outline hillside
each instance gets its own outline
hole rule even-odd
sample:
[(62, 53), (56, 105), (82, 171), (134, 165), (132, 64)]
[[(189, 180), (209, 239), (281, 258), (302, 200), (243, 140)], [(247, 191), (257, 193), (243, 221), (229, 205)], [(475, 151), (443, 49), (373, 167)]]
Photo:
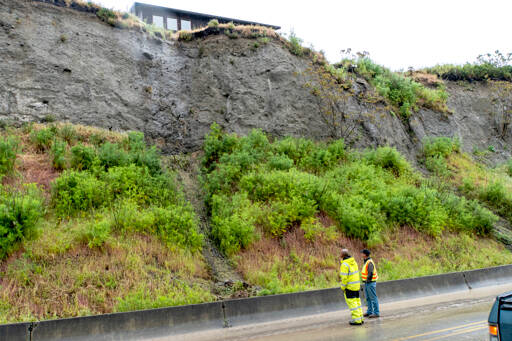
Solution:
[[(447, 154), (446, 178), (454, 183), (453, 187), (441, 186), (419, 174), (396, 150), (387, 147), (361, 152), (346, 147), (341, 139), (325, 145), (305, 139), (288, 138), (272, 141), (258, 129), (243, 138), (223, 133), (214, 125), (201, 153), (161, 158), (155, 148), (146, 146), (140, 133), (114, 133), (94, 128), (65, 124), (29, 125), (19, 128), (7, 128), (0, 139), (0, 162), (3, 180), (0, 202), (0, 265), (0, 322), (10, 322), (75, 316), (203, 302), (230, 297), (242, 297), (337, 286), (337, 258), (343, 246), (356, 250), (369, 245), (377, 255), (382, 279), (394, 279), (511, 263), (512, 254), (493, 238), (499, 217), (485, 207), (510, 220), (507, 210), (500, 210), (502, 203), (510, 204), (512, 179), (505, 170), (491, 170), (477, 164), (467, 155), (455, 148)], [(435, 140), (429, 155), (445, 149), (452, 141)], [(485, 176), (500, 178), (502, 197), (496, 196), (496, 182), (489, 188)], [(467, 189), (468, 200), (455, 194), (454, 188)], [(466, 184), (458, 186), (461, 177), (474, 180), (473, 188)], [(476, 172), (474, 176), (460, 172)]]
[(0, 323), (98, 314), (337, 286), (338, 257), (342, 248), (358, 250), (368, 246), (375, 253), (382, 281), (512, 263), (512, 167), (506, 103), (510, 100), (510, 72), (504, 67), (481, 71), (482, 66), (436, 68), (401, 74), (390, 71), (365, 57), (348, 59), (329, 66), (320, 53), (302, 47), (297, 36), (287, 40), (264, 28), (213, 24), (206, 29), (172, 35), (141, 24), (133, 18), (81, 2), (46, 0), (41, 2), (0, 0), (0, 179)]
[[(0, 0), (0, 56), (3, 62), (0, 71), (0, 118), (15, 121), (39, 121), (52, 114), (58, 120), (122, 131), (133, 130), (141, 131), (167, 154), (198, 150), (212, 122), (217, 122), (229, 132), (247, 134), (252, 128), (260, 128), (274, 136), (301, 136), (319, 139), (331, 137), (329, 125), (321, 117), (318, 99), (305, 84), (309, 82), (307, 71), (314, 59), (309, 53), (299, 56), (291, 53), (281, 39), (261, 39), (257, 33), (211, 34), (190, 41), (165, 39), (133, 29), (117, 28), (99, 20), (95, 14), (38, 2)], [(505, 145), (510, 142), (510, 134), (503, 139), (498, 137), (498, 119), (495, 115), (497, 103), (491, 101), (492, 88), (482, 83), (459, 83), (445, 80), (449, 113), (438, 112), (421, 105), (407, 123), (401, 120), (396, 109), (392, 109), (380, 98), (376, 97), (366, 79), (357, 76), (345, 106), (351, 116), (362, 117), (349, 143), (359, 147), (386, 145), (395, 146), (412, 160), (421, 148), (421, 141), (428, 136), (456, 136), (462, 140), (465, 151), (485, 150), (492, 145), (496, 152), (489, 158), (502, 161), (511, 156)]]

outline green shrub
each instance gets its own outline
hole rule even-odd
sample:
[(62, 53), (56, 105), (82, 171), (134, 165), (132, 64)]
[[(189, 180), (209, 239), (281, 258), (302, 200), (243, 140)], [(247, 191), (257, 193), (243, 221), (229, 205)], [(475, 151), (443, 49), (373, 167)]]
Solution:
[(449, 194), (442, 199), (444, 207), (446, 208), (450, 218), (451, 218), (453, 227), (460, 230), (464, 230), (468, 232), (473, 232), (479, 235), (484, 236), (489, 234), (493, 230), (494, 224), (498, 221), (498, 217), (487, 209), (483, 207), (475, 200), (467, 200), (463, 197), (459, 197), (453, 194)]
[(131, 163), (129, 166), (119, 167), (113, 167), (108, 170), (108, 172), (101, 174), (102, 181), (108, 184), (109, 189), (115, 199), (126, 196), (130, 197), (141, 203), (146, 203), (149, 199), (145, 191), (150, 185), (152, 179), (147, 168), (143, 167), (138, 167)]
[(130, 163), (130, 157), (127, 152), (123, 149), (117, 144), (112, 143), (108, 142), (99, 147), (98, 152), (98, 158), (100, 162), (105, 168), (107, 170), (112, 167), (125, 166)]
[(0, 198), (0, 259), (5, 258), (21, 242), (26, 238), (30, 236), (37, 222), (44, 212), (43, 201), (41, 194), (35, 185), (25, 187), (21, 190), (17, 190), (11, 193), (4, 188), (1, 189)]
[(130, 150), (129, 157), (130, 155), (130, 161), (135, 164), (142, 167), (147, 167), (152, 175), (159, 174), (161, 171), (161, 166), (159, 153), (155, 146), (141, 150)]
[(131, 163), (130, 165), (122, 167), (112, 167), (107, 172), (100, 175), (101, 180), (107, 184), (108, 190), (113, 198), (130, 198), (142, 205), (157, 205), (161, 206), (176, 205), (182, 200), (174, 181), (174, 175), (170, 173), (165, 173), (152, 176), (146, 167), (139, 167)]
[(40, 152), (43, 152), (49, 149), (56, 135), (56, 129), (52, 127), (44, 128), (39, 130), (35, 130), (31, 133), (30, 137), (31, 141)]
[(110, 200), (108, 188), (106, 184), (98, 179), (92, 174), (86, 171), (81, 172), (73, 170), (68, 170), (59, 176), (54, 182), (52, 186), (52, 203), (55, 208), (57, 214), (61, 217), (67, 217), (79, 211), (87, 211), (93, 208), (98, 208)]
[(506, 164), (506, 169), (507, 173), (511, 178), (512, 176), (512, 159), (508, 160)]
[(439, 76), (440, 78), (452, 81), (485, 81), (489, 80), (506, 81), (512, 81), (512, 65), (499, 66), (486, 62), (484, 63), (477, 63), (473, 64), (467, 63), (463, 65), (451, 65), (453, 64), (439, 65), (424, 69), (424, 71)]
[(98, 132), (100, 133), (95, 133), (91, 134), (89, 138), (89, 142), (93, 145), (97, 147), (99, 147), (106, 143), (107, 141), (106, 137), (104, 133)]
[(285, 155), (278, 155), (280, 156), (275, 156), (271, 157), (268, 163), (268, 164), (271, 169), (282, 170), (287, 170), (293, 167), (294, 163), (292, 159)]
[(211, 171), (215, 166), (214, 164), (218, 161), (223, 154), (227, 154), (233, 152), (238, 146), (238, 138), (234, 135), (230, 135), (222, 133), (221, 127), (216, 123), (212, 123), (210, 133), (205, 136), (205, 141), (203, 146), (204, 154), (203, 162), (203, 166), (207, 168), (207, 171)]
[(17, 157), (19, 150), (19, 140), (13, 136), (9, 136), (4, 138), (0, 138), (0, 177), (7, 174), (11, 173), (14, 169)]
[(128, 145), (130, 162), (135, 164), (139, 166), (143, 166), (147, 167), (152, 175), (160, 173), (161, 171), (160, 157), (157, 149), (153, 146), (149, 148), (146, 145), (144, 138), (144, 134), (140, 132), (130, 132), (126, 141), (124, 142)]
[(231, 255), (237, 252), (242, 248), (248, 247), (257, 237), (255, 233), (255, 226), (256, 218), (254, 212), (254, 208), (252, 204), (245, 194), (237, 194), (230, 197), (219, 195), (215, 195), (211, 198), (212, 214), (212, 236), (214, 240), (219, 246), (221, 251), (228, 255)]
[(295, 224), (312, 217), (317, 212), (317, 204), (313, 201), (298, 197), (294, 197), (287, 200), (272, 200), (269, 206), (264, 209), (258, 222), (265, 232), (273, 236), (278, 237), (282, 236), (287, 230)]
[(106, 8), (102, 8), (96, 12), (96, 14), (100, 20), (101, 20), (111, 25), (111, 26), (115, 26), (115, 22), (117, 18), (117, 17), (116, 13), (112, 10)]
[(250, 173), (242, 177), (240, 181), (240, 188), (248, 193), (250, 199), (257, 201), (264, 202), (273, 199), (282, 199), (284, 200), (296, 197), (306, 198), (305, 199), (317, 201), (325, 185), (317, 176), (292, 169), (288, 171), (256, 172)]
[(21, 128), (23, 133), (26, 134), (31, 134), (33, 130), (34, 126), (34, 123), (32, 122), (24, 122)]
[(420, 100), (430, 108), (435, 110), (446, 111), (446, 101), (448, 96), (444, 88), (432, 89), (428, 89), (421, 84), (416, 82), (410, 78), (392, 71), (382, 66), (375, 64), (372, 60), (367, 57), (361, 57), (356, 62), (357, 67), (356, 72), (365, 78), (375, 86), (380, 95), (388, 99), (391, 103), (399, 108), (401, 116), (406, 119), (411, 115), (413, 111), (417, 110)]
[(85, 233), (84, 238), (89, 248), (100, 248), (110, 239), (111, 233), (111, 223), (108, 219), (104, 219), (97, 222), (95, 222), (89, 225)]
[(118, 229), (126, 231), (134, 231), (152, 234), (156, 235), (170, 246), (174, 247), (178, 246), (186, 248), (193, 252), (200, 250), (203, 244), (203, 235), (198, 232), (198, 226), (196, 218), (192, 208), (182, 202), (178, 205), (163, 207), (154, 206), (150, 208), (142, 209), (134, 200), (124, 200), (117, 204), (114, 213), (114, 226)]
[(197, 231), (197, 222), (192, 208), (187, 205), (182, 205), (180, 206), (172, 206), (165, 208), (153, 207), (153, 212), (155, 219), (155, 223), (157, 235), (170, 245), (176, 245), (186, 247), (193, 252), (201, 249), (203, 244), (203, 236)]
[(430, 138), (426, 138), (423, 142), (423, 152), (426, 158), (433, 157), (446, 157), (450, 155), (455, 152), (460, 152), (461, 145), (460, 140), (456, 138), (440, 137), (434, 137)]
[(315, 150), (302, 159), (299, 165), (301, 169), (304, 169), (315, 173), (319, 173), (323, 171), (327, 170), (333, 167), (338, 161), (336, 157), (326, 148), (319, 147)]
[(219, 26), (219, 21), (217, 19), (213, 19), (208, 22), (208, 27), (213, 28), (218, 28)]
[(411, 166), (403, 156), (394, 148), (386, 146), (388, 147), (380, 147), (372, 151), (366, 153), (366, 159), (371, 163), (384, 169), (389, 170), (397, 176), (401, 176), (407, 173), (411, 173)]
[(178, 40), (181, 41), (191, 41), (194, 37), (193, 33), (189, 31), (179, 31), (178, 36)]
[(291, 53), (297, 56), (301, 56), (304, 54), (304, 50), (302, 46), (302, 39), (298, 38), (293, 31), (292, 33), (291, 31), (289, 38), (289, 48)]
[(45, 115), (41, 121), (44, 123), (52, 123), (57, 121), (57, 119), (55, 115), (53, 114), (48, 114), (46, 115)]
[(206, 175), (205, 184), (205, 188), (208, 200), (213, 194), (218, 193), (229, 193), (233, 188), (233, 184), (239, 180), (241, 176), (241, 171), (240, 166), (236, 165), (226, 164), (219, 164), (215, 170), (210, 173)]
[(321, 235), (325, 235), (328, 239), (332, 239), (336, 237), (335, 231), (332, 226), (327, 228), (313, 218), (309, 218), (301, 221), (300, 228), (303, 230), (306, 240), (313, 242)]
[(70, 145), (72, 145), (77, 138), (77, 134), (75, 129), (71, 124), (67, 124), (63, 126), (58, 130), (58, 136), (65, 141)]
[(496, 213), (500, 214), (510, 220), (512, 219), (512, 196), (506, 189), (502, 182), (493, 182), (482, 188), (478, 190), (478, 195), (480, 200), (486, 202), (495, 209)]
[(435, 173), (437, 176), (444, 177), (448, 176), (450, 173), (449, 169), (445, 158), (440, 156), (435, 156), (433, 157), (428, 157), (425, 162), (425, 165), (428, 170)]
[(382, 223), (384, 220), (380, 211), (379, 204), (372, 201), (360, 195), (356, 195), (344, 197), (336, 193), (331, 192), (324, 197), (321, 204), (322, 209), (337, 221), (341, 230), (349, 236), (365, 240), (371, 239), (382, 227)]
[[(247, 247), (262, 233), (279, 239), (294, 227), (301, 227), (307, 239), (312, 240), (322, 233), (331, 233), (317, 222), (318, 215), (326, 214), (335, 221), (337, 228), (348, 236), (363, 240), (369, 245), (376, 245), (382, 242), (386, 228), (408, 224), (421, 232), (434, 236), (440, 236), (445, 229), (471, 232), (487, 236), (496, 222), (496, 217), (476, 202), (463, 199), (450, 193), (447, 188), (436, 187), (422, 178), (395, 148), (383, 147), (363, 153), (348, 153), (342, 140), (328, 144), (318, 143), (304, 139), (285, 138), (271, 143), (261, 131), (253, 131), (246, 138), (222, 133), (219, 127), (214, 125), (205, 142), (204, 174), (203, 183), (207, 192), (206, 201), (211, 214), (212, 228), (212, 237), (224, 254), (232, 255)], [(459, 150), (459, 141), (447, 139), (437, 139), (426, 142), (425, 153), (433, 164), (438, 161), (446, 169), (445, 155)]]
[(81, 144), (79, 144), (71, 148), (71, 167), (78, 170), (86, 170), (91, 169), (93, 164), (96, 159), (96, 152), (93, 148), (85, 146)]
[(155, 225), (155, 220), (154, 216), (150, 210), (142, 211), (140, 205), (132, 199), (128, 198), (129, 199), (124, 199), (117, 202), (113, 211), (113, 215), (114, 227), (119, 230), (124, 231), (150, 232), (154, 233), (153, 228)]
[(145, 138), (143, 132), (132, 131), (127, 134), (128, 135), (123, 142), (128, 148), (129, 149), (133, 151), (140, 151), (145, 149), (146, 147)]
[(57, 170), (64, 170), (66, 167), (66, 142), (63, 141), (56, 138), (52, 145), (51, 151), (53, 168)]
[(402, 225), (409, 225), (420, 231), (425, 232), (433, 236), (439, 236), (448, 222), (448, 214), (438, 197), (437, 191), (427, 188), (404, 187), (403, 189), (400, 189), (381, 203), (382, 207), (386, 213), (389, 220)]

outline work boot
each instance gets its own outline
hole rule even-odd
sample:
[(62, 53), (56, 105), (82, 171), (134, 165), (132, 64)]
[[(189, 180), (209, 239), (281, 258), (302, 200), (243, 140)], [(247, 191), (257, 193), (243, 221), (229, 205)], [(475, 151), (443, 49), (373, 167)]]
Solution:
[(364, 321), (359, 322), (351, 321), (348, 323), (351, 325), (363, 325), (364, 323)]
[(364, 313), (363, 317), (364, 315), (364, 317), (368, 317), (371, 315), (368, 313)]
[(378, 318), (381, 316), (376, 314), (372, 314), (367, 317), (372, 318)]

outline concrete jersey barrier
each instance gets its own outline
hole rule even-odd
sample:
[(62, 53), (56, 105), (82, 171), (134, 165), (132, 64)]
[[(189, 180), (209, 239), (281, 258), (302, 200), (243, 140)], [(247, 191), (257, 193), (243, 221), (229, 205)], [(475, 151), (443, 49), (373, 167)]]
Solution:
[(427, 296), (436, 295), (457, 291), (469, 290), (466, 284), (463, 272), (456, 272), (439, 275), (427, 276), (415, 278), (381, 282), (377, 284), (379, 300), (384, 303), (391, 301), (404, 300)]
[(17, 323), (15, 324), (0, 325), (0, 341), (9, 341), (11, 340), (16, 341), (20, 340), (21, 341), (30, 341), (30, 332), (29, 328), (31, 328), (32, 323)]
[(511, 283), (512, 279), (512, 264), (503, 266), (473, 270), (463, 272), (464, 276), (469, 288), (472, 289), (495, 285)]
[[(274, 321), (280, 319), (311, 315), (347, 309), (340, 288), (332, 288), (287, 294), (231, 300), (200, 304), (129, 312), (37, 322), (0, 325), (0, 340), (19, 341), (51, 341), (68, 340), (72, 341), (91, 340), (133, 340), (153, 337), (168, 336), (248, 324)], [(512, 265), (408, 279), (380, 282), (378, 286), (378, 293), (380, 301), (384, 302), (404, 300), (509, 283), (512, 281)]]
[[(144, 338), (174, 335), (193, 331), (199, 331), (218, 328), (222, 328), (224, 324), (222, 302), (209, 303), (165, 308), (83, 317), (44, 321), (33, 324), (30, 341), (45, 341), (68, 340), (78, 341), (83, 340), (139, 340)], [(0, 340), (4, 340), (0, 332)]]
[(342, 292), (339, 287), (330, 289), (316, 290), (294, 293), (230, 300), (224, 301), (226, 319), (229, 325), (235, 326), (245, 324), (278, 320), (283, 318), (283, 311), (286, 311), (286, 318), (290, 318), (330, 312), (347, 308)]

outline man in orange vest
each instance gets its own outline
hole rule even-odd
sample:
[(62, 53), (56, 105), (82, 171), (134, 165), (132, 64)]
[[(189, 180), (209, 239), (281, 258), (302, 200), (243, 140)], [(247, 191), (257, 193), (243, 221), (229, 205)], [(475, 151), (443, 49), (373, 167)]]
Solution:
[(363, 253), (364, 263), (361, 273), (361, 278), (364, 285), (364, 290), (367, 303), (367, 311), (363, 316), (371, 318), (376, 318), (380, 317), (379, 305), (376, 290), (376, 283), (378, 279), (378, 275), (376, 267), (373, 261), (370, 257), (370, 250), (365, 249), (361, 251), (362, 255)]

